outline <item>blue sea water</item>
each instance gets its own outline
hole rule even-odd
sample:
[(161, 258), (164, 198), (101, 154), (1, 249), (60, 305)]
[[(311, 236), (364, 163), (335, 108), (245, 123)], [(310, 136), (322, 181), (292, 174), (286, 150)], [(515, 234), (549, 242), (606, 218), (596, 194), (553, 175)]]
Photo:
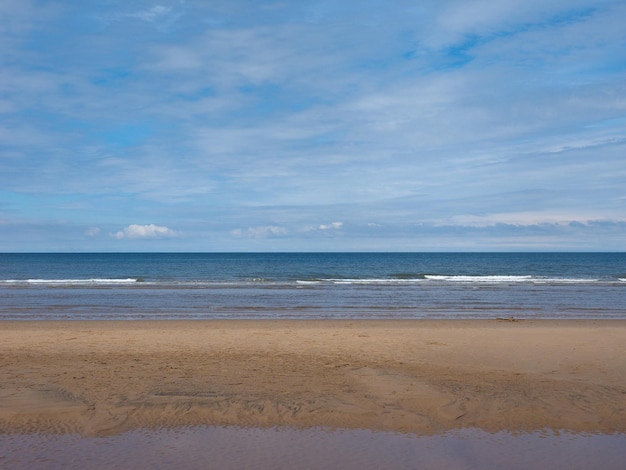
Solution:
[(500, 317), (533, 318), (626, 319), (626, 253), (70, 253), (0, 253), (0, 319), (346, 319), (495, 318)]

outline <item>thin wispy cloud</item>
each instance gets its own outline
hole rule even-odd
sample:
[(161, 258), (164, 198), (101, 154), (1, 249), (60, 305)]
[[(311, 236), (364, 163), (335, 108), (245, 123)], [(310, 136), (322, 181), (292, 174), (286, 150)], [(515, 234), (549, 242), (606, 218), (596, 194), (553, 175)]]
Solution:
[[(83, 250), (116, 250), (132, 239), (127, 220), (160, 220), (164, 227), (176, 227), (176, 237), (152, 230), (150, 249), (179, 250), (507, 249), (539, 249), (545, 239), (545, 248), (584, 249), (585, 242), (609, 249), (625, 249), (618, 237), (626, 211), (623, 188), (626, 181), (626, 104), (625, 3), (620, 0), (519, 1), (363, 2), (259, 2), (243, 0), (228, 2), (108, 2), (104, 4), (26, 0), (0, 4), (0, 218), (8, 229), (0, 232), (0, 250), (52, 250), (64, 248), (64, 238)], [(28, 238), (17, 235), (26, 222)]]
[(234, 236), (238, 237), (245, 236), (252, 238), (261, 238), (285, 236), (288, 232), (286, 228), (278, 226), (259, 226), (257, 227), (249, 227), (245, 230), (239, 229), (235, 229), (231, 232)]

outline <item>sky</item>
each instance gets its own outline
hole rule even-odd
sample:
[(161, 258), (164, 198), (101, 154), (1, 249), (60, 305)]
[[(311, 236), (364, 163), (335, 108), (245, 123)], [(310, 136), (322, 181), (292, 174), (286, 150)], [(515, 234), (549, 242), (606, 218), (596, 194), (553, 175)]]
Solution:
[(0, 252), (204, 251), (626, 251), (626, 0), (420, 0), (184, 0), (156, 1), (0, 0)]

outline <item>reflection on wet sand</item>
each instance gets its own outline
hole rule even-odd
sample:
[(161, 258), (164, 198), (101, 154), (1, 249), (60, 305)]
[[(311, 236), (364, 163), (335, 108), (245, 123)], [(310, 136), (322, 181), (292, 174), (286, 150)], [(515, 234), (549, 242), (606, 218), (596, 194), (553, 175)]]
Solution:
[(364, 470), (385, 468), (408, 469), (489, 469), (566, 468), (570, 470), (596, 468), (621, 470), (626, 459), (626, 434), (610, 435), (545, 431), (529, 433), (487, 432), (476, 429), (463, 429), (430, 436), (361, 430), (331, 430), (323, 428), (300, 429), (286, 428), (187, 427), (181, 428), (150, 430), (133, 430), (120, 435), (105, 437), (87, 437), (76, 435), (17, 434), (0, 436), (0, 467), (9, 469), (88, 468), (94, 469), (115, 468), (151, 469), (156, 468), (175, 468), (179, 470), (202, 468), (237, 469), (247, 468), (264, 469), (322, 469), (335, 468)]

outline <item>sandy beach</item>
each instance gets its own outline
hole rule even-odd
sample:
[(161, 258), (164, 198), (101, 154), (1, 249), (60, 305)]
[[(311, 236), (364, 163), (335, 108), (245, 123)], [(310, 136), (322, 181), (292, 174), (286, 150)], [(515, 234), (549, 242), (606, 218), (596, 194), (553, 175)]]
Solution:
[(134, 429), (201, 425), (274, 426), (352, 428), (432, 434), (460, 428), (478, 428), (488, 431), (529, 431), (547, 429), (609, 433), (626, 431), (626, 321), (522, 321), (488, 320), (457, 321), (395, 320), (373, 321), (257, 321), (5, 321), (0, 323), (0, 432), (74, 432), (89, 436), (111, 435)]

